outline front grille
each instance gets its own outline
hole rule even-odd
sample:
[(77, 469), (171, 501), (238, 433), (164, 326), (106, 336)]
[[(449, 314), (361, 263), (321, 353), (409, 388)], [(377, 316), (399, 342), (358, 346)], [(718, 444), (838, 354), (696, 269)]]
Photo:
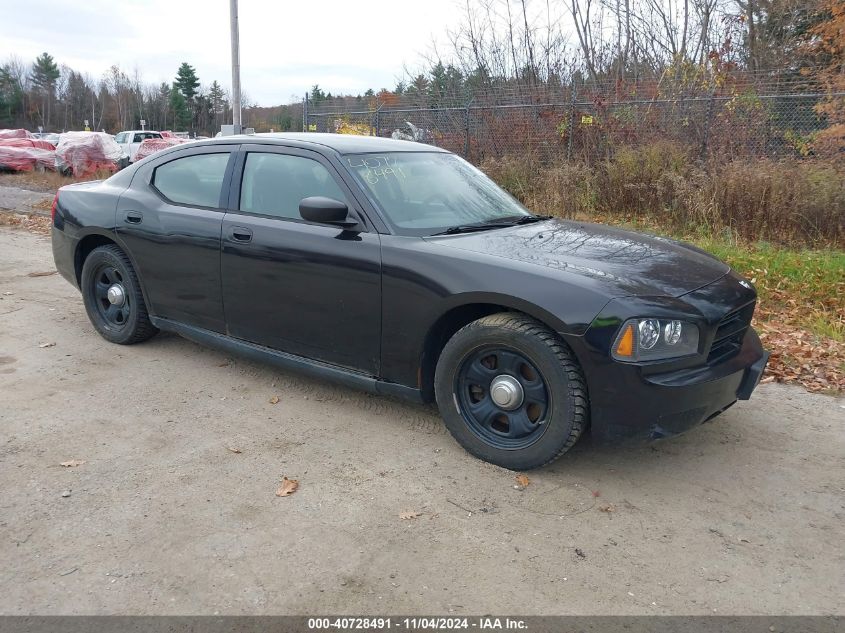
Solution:
[(726, 360), (734, 355), (740, 350), (744, 336), (750, 325), (756, 302), (752, 302), (727, 314), (719, 323), (707, 359), (708, 364), (715, 364)]

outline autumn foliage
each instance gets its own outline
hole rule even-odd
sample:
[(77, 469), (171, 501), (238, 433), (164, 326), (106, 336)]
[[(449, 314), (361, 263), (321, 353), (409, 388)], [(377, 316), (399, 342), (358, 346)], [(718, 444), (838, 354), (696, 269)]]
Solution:
[(815, 106), (815, 111), (828, 119), (829, 126), (818, 134), (813, 147), (819, 153), (845, 162), (845, 4), (840, 0), (824, 0), (821, 6), (822, 20), (811, 29), (810, 51), (822, 65), (820, 70), (816, 73), (816, 79), (826, 90), (829, 96)]

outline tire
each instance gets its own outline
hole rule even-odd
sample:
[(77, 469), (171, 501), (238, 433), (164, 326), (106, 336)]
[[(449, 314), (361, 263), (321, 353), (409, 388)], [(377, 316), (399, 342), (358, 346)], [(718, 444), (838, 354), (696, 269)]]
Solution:
[[(125, 253), (117, 245), (105, 245), (93, 249), (83, 263), (81, 278), (81, 290), (86, 311), (91, 322), (99, 334), (108, 341), (119, 344), (128, 345), (148, 340), (158, 332), (151, 322), (141, 291), (137, 275)], [(117, 286), (123, 291), (115, 293), (118, 298), (122, 295), (124, 301), (119, 305), (113, 304), (108, 297), (108, 289)]]
[[(435, 394), (440, 412), (450, 433), (468, 452), (481, 459), (512, 470), (527, 470), (540, 467), (557, 459), (574, 445), (589, 422), (589, 401), (583, 372), (573, 353), (559, 337), (538, 321), (519, 313), (499, 313), (482, 318), (463, 327), (445, 345), (438, 360), (435, 372)], [(495, 401), (493, 390), (500, 403), (504, 401), (505, 410)]]

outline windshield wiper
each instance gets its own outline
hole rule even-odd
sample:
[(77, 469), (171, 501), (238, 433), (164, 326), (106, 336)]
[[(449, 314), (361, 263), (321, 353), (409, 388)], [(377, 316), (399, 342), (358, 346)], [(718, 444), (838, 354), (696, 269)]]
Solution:
[(432, 235), (446, 235), (482, 231), (490, 229), (502, 228), (506, 228), (550, 219), (551, 216), (526, 215), (522, 216), (512, 216), (480, 223), (460, 225), (453, 226)]
[(510, 219), (509, 225), (513, 226), (516, 225), (522, 225), (546, 220), (551, 219), (551, 216), (537, 215), (525, 215), (523, 216), (515, 216)]
[(514, 223), (491, 222), (486, 223), (460, 225), (452, 226), (440, 232), (432, 234), (433, 236), (442, 235), (447, 235), (483, 231), (491, 229), (512, 227)]

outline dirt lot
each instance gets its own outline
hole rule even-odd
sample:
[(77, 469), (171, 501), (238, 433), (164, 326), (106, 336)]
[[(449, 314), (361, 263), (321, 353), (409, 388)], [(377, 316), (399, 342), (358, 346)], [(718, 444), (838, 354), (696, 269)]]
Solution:
[[(29, 277), (53, 269), (48, 239), (2, 227), (0, 241), (0, 613), (302, 613), (739, 614), (833, 614), (845, 612), (845, 401), (775, 384), (762, 385), (753, 399), (680, 438), (640, 449), (602, 448), (584, 442), (552, 467), (530, 473), (531, 482), (525, 490), (514, 489), (514, 473), (472, 459), (451, 440), (432, 409), (408, 405), (284, 373), (163, 335), (136, 347), (117, 347), (102, 340), (88, 324), (78, 292), (57, 275)], [(274, 495), (282, 475), (300, 480), (300, 490), (285, 499)], [(86, 463), (68, 468), (59, 464), (72, 458)], [(402, 511), (420, 512), (416, 519), (401, 519)]]

